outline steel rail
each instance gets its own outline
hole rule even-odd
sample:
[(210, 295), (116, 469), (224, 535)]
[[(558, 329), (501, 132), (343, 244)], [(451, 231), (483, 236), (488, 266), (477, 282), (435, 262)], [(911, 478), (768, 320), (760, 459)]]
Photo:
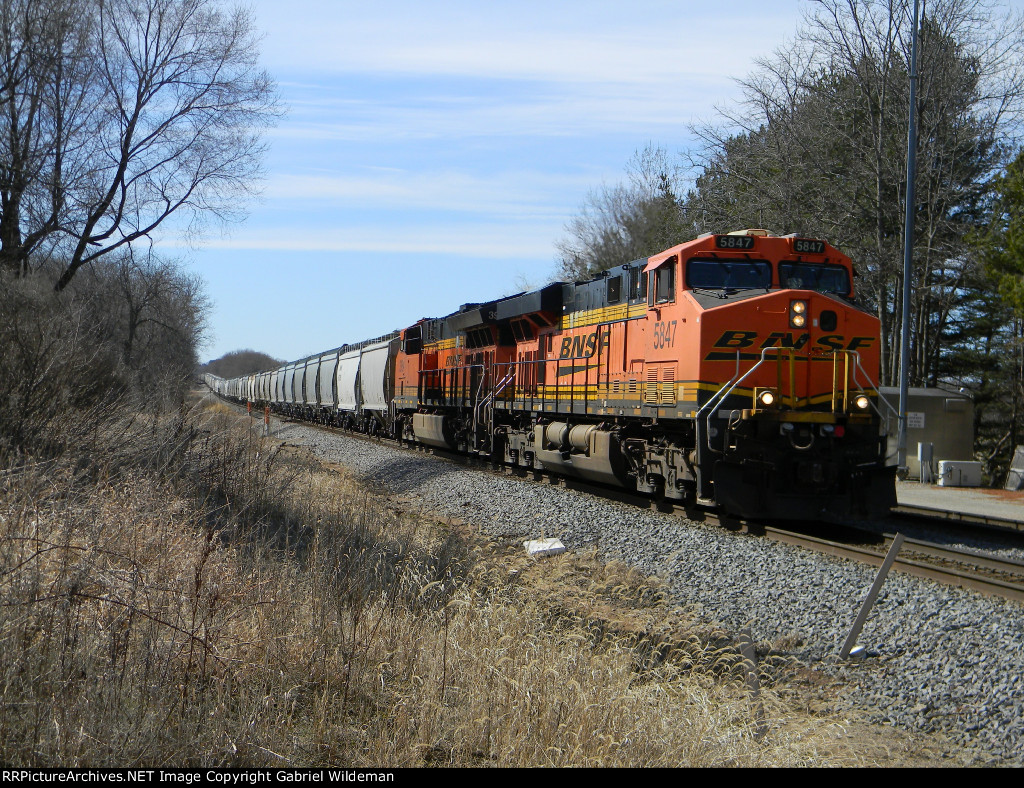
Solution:
[(917, 518), (936, 519), (972, 525), (979, 525), (994, 529), (1015, 531), (1019, 533), (1024, 533), (1024, 521), (973, 513), (957, 512), (924, 506), (900, 503), (892, 510), (895, 514)]
[[(956, 586), (1018, 602), (1024, 602), (1024, 583), (1018, 584), (950, 568), (925, 563), (904, 557), (897, 557), (892, 569), (916, 577), (934, 580), (944, 584)], [(841, 543), (802, 534), (771, 526), (764, 526), (763, 534), (775, 541), (814, 550), (822, 553), (854, 560), (874, 566), (881, 566), (885, 553), (869, 548)], [(970, 552), (956, 549), (945, 549), (937, 545), (907, 540), (907, 544), (914, 546), (915, 551), (923, 552), (926, 547), (939, 557), (962, 562), (965, 556), (970, 557)], [(1013, 575), (1024, 572), (1024, 566), (1017, 562), (1005, 561), (986, 555), (984, 565)], [(971, 563), (978, 564), (977, 559), (971, 557)]]
[[(914, 552), (920, 553), (945, 560), (953, 561), (990, 569), (1007, 574), (1024, 576), (1024, 562), (1002, 557), (976, 550), (965, 548), (947, 546), (913, 539), (905, 538), (903, 543)], [(894, 535), (885, 533), (886, 544), (890, 544)]]

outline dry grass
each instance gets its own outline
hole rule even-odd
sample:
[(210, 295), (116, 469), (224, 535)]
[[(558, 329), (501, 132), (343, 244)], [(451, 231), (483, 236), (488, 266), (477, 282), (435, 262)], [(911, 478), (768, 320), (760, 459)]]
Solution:
[[(586, 555), (531, 561), (516, 551), (485, 543), (460, 526), (403, 511), (340, 474), (237, 428), (238, 418), (218, 405), (190, 427), (174, 469), (83, 475), (74, 465), (10, 467), (0, 480), (0, 758), (11, 765), (206, 765), (783, 766), (857, 763), (857, 758), (836, 722), (796, 711), (770, 687), (762, 693), (771, 732), (759, 742), (754, 735), (752, 704), (725, 633), (698, 628), (684, 612), (667, 606), (657, 583)], [(768, 686), (778, 672), (773, 666), (762, 678)]]

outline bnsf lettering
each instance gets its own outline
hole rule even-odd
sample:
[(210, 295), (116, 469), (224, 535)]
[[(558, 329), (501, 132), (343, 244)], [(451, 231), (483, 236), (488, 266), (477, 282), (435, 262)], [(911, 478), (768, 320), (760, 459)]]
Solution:
[[(562, 338), (559, 354), (559, 359), (591, 358), (596, 354), (598, 345), (598, 332), (587, 335), (580, 335)], [(602, 347), (610, 347), (610, 334), (606, 333), (601, 336), (600, 343)]]
[(853, 337), (847, 346), (846, 350), (856, 350), (863, 347), (868, 347), (875, 341), (875, 337)]
[[(854, 351), (870, 347), (877, 338), (869, 336), (856, 336), (847, 341), (843, 335), (826, 335), (815, 339), (814, 347), (835, 351), (840, 350)], [(759, 345), (760, 349), (775, 347), (791, 348), (797, 350), (803, 349), (811, 340), (811, 335), (807, 332), (794, 337), (793, 333), (775, 332), (768, 335)], [(757, 332), (734, 330), (729, 330), (724, 332), (714, 344), (714, 348), (739, 349), (753, 347), (757, 342), (759, 336)]]
[(770, 347), (779, 346), (787, 348), (801, 349), (810, 341), (810, 333), (804, 333), (795, 339), (793, 333), (785, 333), (777, 332), (771, 334), (760, 346), (762, 349)]
[(713, 346), (721, 348), (744, 348), (753, 346), (758, 336), (757, 332), (739, 331), (726, 331)]
[(839, 335), (827, 335), (819, 338), (815, 344), (819, 346), (827, 348), (831, 350), (843, 350), (844, 346), (845, 338)]

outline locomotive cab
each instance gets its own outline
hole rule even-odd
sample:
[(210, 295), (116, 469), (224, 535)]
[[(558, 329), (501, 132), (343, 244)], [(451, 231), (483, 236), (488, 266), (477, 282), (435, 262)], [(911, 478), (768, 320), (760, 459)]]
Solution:
[[(651, 282), (648, 383), (680, 378), (694, 382), (689, 413), (679, 414), (690, 427), (686, 439), (693, 447), (689, 460), (695, 495), (740, 516), (813, 518), (824, 514), (873, 516), (895, 505), (894, 468), (885, 466), (877, 381), (879, 358), (877, 319), (853, 301), (851, 260), (821, 240), (749, 232), (701, 238), (652, 258), (647, 267)], [(679, 280), (673, 301), (670, 283)]]

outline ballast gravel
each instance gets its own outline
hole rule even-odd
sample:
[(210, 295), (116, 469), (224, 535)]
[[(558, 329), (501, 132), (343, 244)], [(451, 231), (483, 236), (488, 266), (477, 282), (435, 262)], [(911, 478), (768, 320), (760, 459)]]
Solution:
[(963, 747), (963, 756), (976, 765), (1024, 765), (1024, 606), (896, 573), (890, 574), (857, 642), (867, 649), (868, 658), (847, 663), (836, 656), (876, 574), (870, 567), (591, 496), (575, 490), (471, 469), (421, 452), (351, 438), (304, 425), (274, 423), (273, 437), (310, 449), (319, 459), (345, 466), (397, 496), (421, 501), (423, 509), (467, 521), (492, 537), (518, 542), (543, 537), (558, 537), (570, 551), (596, 547), (603, 560), (615, 558), (666, 581), (676, 602), (694, 609), (702, 619), (736, 631), (749, 626), (756, 640), (783, 643), (788, 654), (839, 679), (846, 690), (846, 702), (867, 712), (872, 720), (922, 732), (939, 731)]

